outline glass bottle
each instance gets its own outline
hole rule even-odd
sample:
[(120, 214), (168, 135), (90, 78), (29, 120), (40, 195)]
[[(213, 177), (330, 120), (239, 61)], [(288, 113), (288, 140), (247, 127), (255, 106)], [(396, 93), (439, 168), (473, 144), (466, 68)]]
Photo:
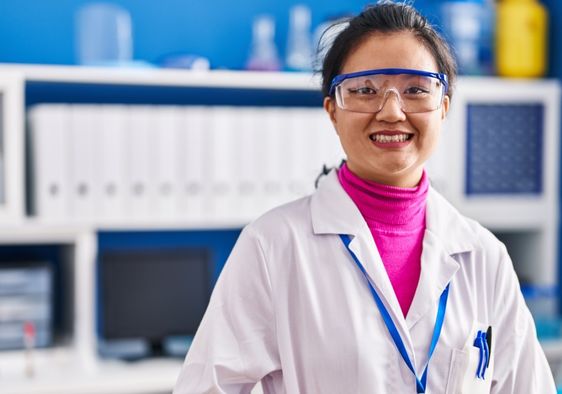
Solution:
[(253, 26), (253, 35), (250, 56), (246, 65), (246, 69), (257, 71), (276, 71), (280, 70), (281, 66), (276, 45), (274, 41), (275, 25), (274, 19), (272, 17), (265, 15), (259, 15), (254, 19)]
[(287, 44), (286, 61), (287, 68), (291, 70), (302, 71), (308, 71), (312, 69), (312, 48), (311, 25), (311, 18), (310, 9), (304, 5), (295, 5), (290, 10), (290, 18)]

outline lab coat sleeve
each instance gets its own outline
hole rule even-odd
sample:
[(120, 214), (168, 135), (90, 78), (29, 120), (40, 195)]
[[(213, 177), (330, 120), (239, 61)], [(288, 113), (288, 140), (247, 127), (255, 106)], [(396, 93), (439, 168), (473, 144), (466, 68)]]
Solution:
[(494, 310), (492, 355), (494, 362), (494, 373), (491, 392), (498, 394), (518, 393), (525, 394), (544, 394), (557, 393), (551, 371), (537, 337), (533, 319), (524, 301), (512, 263), (504, 246), (495, 282)]
[(173, 394), (216, 393), (248, 393), (261, 378), (273, 371), (280, 369), (280, 365), (275, 337), (275, 318), (272, 307), (271, 284), (264, 259), (264, 255), (257, 236), (249, 226), (242, 232), (225, 265), (215, 287), (208, 307), (190, 348), (175, 387)]

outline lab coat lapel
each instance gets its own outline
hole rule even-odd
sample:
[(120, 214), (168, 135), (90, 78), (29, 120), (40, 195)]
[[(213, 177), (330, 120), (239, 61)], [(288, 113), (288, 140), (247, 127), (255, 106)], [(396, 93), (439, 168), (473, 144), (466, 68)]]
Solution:
[[(442, 197), (434, 189), (430, 188), (428, 198), (426, 213), (426, 230), (424, 235), (421, 262), (421, 273), (417, 289), (406, 319), (407, 326), (409, 330), (428, 313), (436, 311), (440, 296), (445, 288), (451, 281), (457, 271), (460, 267), (460, 263), (455, 259), (455, 255), (472, 251), (472, 244), (471, 239), (474, 235), (463, 217)], [(431, 318), (436, 319), (432, 314)]]
[[(459, 263), (447, 253), (438, 237), (428, 229), (424, 235), (420, 277), (416, 291), (406, 318), (406, 323), (409, 330), (425, 315), (431, 311), (436, 311), (440, 296), (451, 279), (459, 268)], [(435, 315), (431, 318), (435, 319)]]
[[(365, 269), (371, 281), (371, 283), (384, 303), (396, 325), (401, 327), (401, 331), (405, 334), (409, 334), (405, 328), (405, 320), (397, 298), (379, 253), (367, 225), (365, 224), (366, 229), (355, 236), (350, 243), (349, 247), (355, 254)], [(375, 312), (376, 306), (373, 299), (373, 306)]]
[[(311, 214), (315, 234), (347, 234), (351, 236), (350, 248), (364, 267), (376, 291), (384, 303), (397, 327), (401, 331), (401, 335), (407, 348), (412, 350), (411, 341), (401, 309), (387, 273), (366, 222), (355, 204), (342, 187), (337, 177), (337, 173), (334, 169), (322, 181), (317, 191), (313, 196), (311, 202)], [(354, 264), (342, 241), (342, 262)], [(376, 311), (376, 305), (372, 299), (374, 311)], [(356, 268), (359, 275), (361, 270)]]

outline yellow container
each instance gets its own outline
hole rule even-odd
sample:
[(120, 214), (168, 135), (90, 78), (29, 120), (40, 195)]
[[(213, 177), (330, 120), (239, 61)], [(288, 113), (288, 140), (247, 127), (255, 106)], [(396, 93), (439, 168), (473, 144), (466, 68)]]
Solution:
[(547, 39), (548, 19), (546, 9), (535, 0), (502, 0), (497, 4), (496, 13), (497, 17), (495, 50), (496, 54), (496, 71), (500, 76), (511, 77), (543, 77), (546, 71), (547, 51)]

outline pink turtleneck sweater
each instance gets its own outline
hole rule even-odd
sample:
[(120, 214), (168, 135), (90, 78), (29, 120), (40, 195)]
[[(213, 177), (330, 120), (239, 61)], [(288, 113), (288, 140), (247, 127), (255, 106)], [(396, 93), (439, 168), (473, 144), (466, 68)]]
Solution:
[(412, 302), (419, 279), (421, 270), (421, 256), (425, 224), (426, 201), (429, 184), (425, 171), (417, 187), (411, 188), (404, 188), (385, 185), (361, 179), (350, 171), (345, 163), (338, 171), (339, 182), (357, 206), (368, 225), (405, 317)]

